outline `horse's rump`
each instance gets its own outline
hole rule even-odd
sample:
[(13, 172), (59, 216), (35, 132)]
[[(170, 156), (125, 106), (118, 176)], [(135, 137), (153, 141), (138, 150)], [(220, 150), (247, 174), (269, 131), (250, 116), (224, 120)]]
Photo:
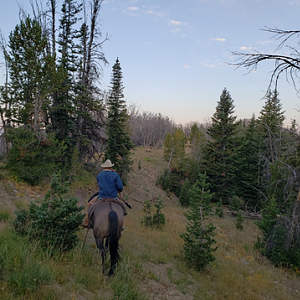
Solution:
[(98, 197), (93, 197), (95, 198), (90, 201), (93, 204), (89, 207), (88, 212), (89, 217), (90, 219), (92, 215), (97, 207), (102, 203), (115, 203), (119, 205), (122, 209), (124, 213), (124, 215), (127, 215), (127, 211), (126, 207), (124, 203), (116, 200), (112, 198), (104, 198), (100, 200), (98, 200)]
[(114, 199), (109, 199), (113, 201), (111, 201), (105, 200), (107, 201), (98, 201), (93, 204), (88, 210), (88, 213), (91, 225), (92, 228), (97, 231), (101, 231), (101, 236), (107, 236), (108, 232), (109, 217), (109, 213), (112, 211), (116, 211), (118, 218), (119, 229), (121, 232), (123, 225), (124, 219), (124, 215), (123, 211), (121, 207)]

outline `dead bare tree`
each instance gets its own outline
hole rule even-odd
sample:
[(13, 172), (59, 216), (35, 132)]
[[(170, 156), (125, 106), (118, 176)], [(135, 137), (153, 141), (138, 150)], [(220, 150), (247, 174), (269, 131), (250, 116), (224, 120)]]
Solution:
[(230, 51), (234, 56), (238, 57), (235, 63), (229, 64), (238, 67), (245, 67), (249, 72), (257, 70), (259, 64), (264, 61), (274, 61), (274, 68), (271, 74), (270, 81), (268, 87), (269, 92), (274, 84), (277, 89), (278, 81), (281, 75), (285, 75), (285, 77), (288, 82), (292, 82), (293, 85), (299, 94), (299, 89), (297, 79), (299, 78), (300, 64), (300, 54), (299, 50), (294, 47), (285, 44), (293, 37), (299, 38), (300, 30), (291, 31), (289, 30), (283, 30), (275, 28), (271, 28), (265, 27), (263, 31), (269, 32), (273, 34), (272, 38), (281, 41), (275, 50), (276, 51), (281, 49), (285, 46), (289, 50), (289, 54), (270, 54), (257, 52), (253, 53), (247, 53), (235, 51)]

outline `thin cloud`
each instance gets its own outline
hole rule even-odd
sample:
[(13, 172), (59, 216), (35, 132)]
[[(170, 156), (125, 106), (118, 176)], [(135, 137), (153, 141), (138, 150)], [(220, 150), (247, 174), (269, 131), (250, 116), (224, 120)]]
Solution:
[(178, 28), (174, 30), (171, 30), (172, 33), (175, 34), (181, 31), (181, 30), (182, 29)]
[(249, 47), (243, 46), (239, 48), (242, 50), (251, 50), (252, 48), (253, 47)]
[(197, 67), (187, 65), (183, 65), (184, 68), (189, 69), (194, 69)]
[(181, 21), (171, 20), (170, 19), (169, 24), (177, 26), (182, 25), (186, 25), (188, 24)]
[(148, 14), (152, 14), (157, 16), (158, 17), (164, 17), (166, 14), (162, 12), (152, 11), (154, 10), (150, 10), (149, 9)]
[(300, 5), (300, 1), (298, 0), (293, 0), (295, 1), (291, 1), (290, 0), (289, 5), (293, 6), (296, 5)]
[(272, 42), (270, 41), (258, 41), (257, 44), (266, 45)]
[(136, 11), (139, 10), (139, 7), (128, 7), (128, 10), (132, 11)]
[(220, 63), (214, 64), (202, 63), (202, 65), (203, 65), (210, 68), (221, 68), (217, 65), (220, 65)]
[(227, 41), (224, 39), (226, 38), (212, 38), (211, 40), (223, 42)]

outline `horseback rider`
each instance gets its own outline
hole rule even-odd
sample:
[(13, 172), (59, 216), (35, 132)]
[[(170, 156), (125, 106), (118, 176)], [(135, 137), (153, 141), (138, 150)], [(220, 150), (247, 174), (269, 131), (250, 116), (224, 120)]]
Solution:
[[(100, 166), (103, 167), (103, 171), (97, 175), (97, 183), (99, 187), (99, 192), (98, 197), (94, 197), (90, 202), (89, 200), (88, 208), (98, 200), (103, 201), (107, 200), (110, 201), (112, 199), (117, 202), (122, 208), (124, 212), (124, 215), (127, 215), (127, 211), (126, 206), (122, 203), (126, 201), (124, 201), (122, 193), (123, 189), (123, 184), (119, 175), (111, 168), (115, 165), (108, 159)], [(85, 220), (82, 225), (84, 228), (88, 228), (89, 222), (88, 212), (87, 211)], [(121, 199), (123, 202), (120, 201), (119, 200), (118, 193)]]

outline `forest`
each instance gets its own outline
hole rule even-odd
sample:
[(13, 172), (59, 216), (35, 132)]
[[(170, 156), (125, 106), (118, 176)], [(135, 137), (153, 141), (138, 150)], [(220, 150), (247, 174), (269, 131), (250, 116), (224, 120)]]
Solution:
[[(300, 257), (299, 224), (300, 220), (299, 175), (300, 145), (298, 125), (294, 119), (288, 128), (284, 127), (285, 118), (280, 95), (276, 88), (267, 92), (259, 116), (253, 116), (240, 121), (234, 113), (234, 101), (229, 90), (224, 88), (216, 102), (216, 108), (209, 124), (194, 122), (185, 125), (177, 124), (170, 118), (154, 112), (144, 112), (134, 105), (127, 105), (124, 99), (123, 75), (120, 62), (117, 57), (112, 69), (111, 83), (109, 91), (100, 90), (98, 83), (101, 79), (102, 66), (108, 63), (101, 48), (107, 39), (96, 26), (103, 0), (91, 0), (90, 16), (83, 9), (83, 4), (72, 0), (64, 0), (60, 12), (60, 19), (56, 21), (57, 6), (55, 0), (50, 0), (50, 9), (46, 14), (35, 7), (32, 18), (23, 13), (20, 21), (11, 32), (7, 44), (2, 37), (0, 45), (5, 60), (6, 82), (0, 89), (1, 143), (0, 150), (1, 160), (12, 176), (33, 186), (50, 180), (54, 173), (61, 172), (62, 181), (72, 181), (79, 167), (89, 171), (95, 169), (95, 163), (110, 158), (115, 164), (117, 170), (126, 186), (132, 165), (132, 152), (139, 146), (151, 149), (162, 149), (167, 166), (157, 178), (157, 185), (167, 192), (176, 195), (183, 207), (202, 207), (204, 212), (214, 207), (219, 216), (223, 216), (222, 210), (225, 206), (239, 212), (256, 214), (260, 220), (258, 225), (264, 236), (256, 241), (256, 247), (277, 266), (281, 265), (293, 268), (300, 268)], [(209, 240), (213, 233), (213, 227), (209, 227), (204, 239)], [(189, 245), (193, 234), (192, 228), (189, 236), (182, 236)], [(212, 250), (213, 239), (206, 250)], [(191, 214), (191, 222), (198, 218)], [(213, 257), (207, 256), (207, 262), (212, 261)], [(208, 190), (211, 196), (205, 195)]]

